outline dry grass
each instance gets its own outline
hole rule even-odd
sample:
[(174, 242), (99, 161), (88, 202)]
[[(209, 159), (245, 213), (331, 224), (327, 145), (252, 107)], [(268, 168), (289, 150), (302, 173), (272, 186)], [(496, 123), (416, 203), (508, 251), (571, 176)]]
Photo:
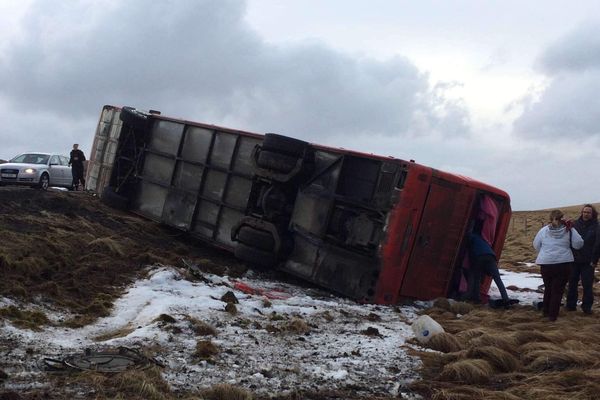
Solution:
[(203, 399), (208, 400), (252, 400), (252, 395), (247, 391), (243, 389), (239, 388), (226, 384), (220, 384), (202, 392), (201, 393)]
[(45, 325), (49, 324), (49, 321), (45, 314), (39, 311), (20, 310), (19, 307), (11, 306), (0, 309), (0, 317), (10, 320), (15, 326), (33, 330), (40, 330)]
[(440, 352), (416, 352), (422, 361), (421, 380), (412, 384), (411, 388), (426, 398), (449, 399), (512, 399), (516, 398), (539, 399), (596, 399), (600, 390), (600, 315), (584, 316), (581, 312), (571, 313), (562, 312), (557, 322), (551, 323), (530, 306), (519, 306), (508, 311), (490, 309), (484, 306), (478, 306), (466, 315), (450, 317), (440, 311), (444, 302), (437, 301), (434, 313), (443, 317), (438, 321), (447, 332), (439, 335), (440, 344), (433, 342), (429, 347)]
[(520, 365), (519, 359), (510, 353), (494, 346), (482, 346), (480, 347), (471, 347), (467, 352), (466, 356), (469, 358), (473, 358), (486, 360), (496, 371), (505, 372), (512, 372), (518, 369)]
[(461, 350), (461, 344), (457, 338), (453, 335), (449, 333), (443, 332), (431, 337), (429, 341), (426, 343), (426, 347), (435, 350), (445, 353), (449, 353), (456, 352)]
[(124, 256), (125, 252), (122, 245), (117, 241), (109, 237), (98, 238), (93, 240), (88, 243), (88, 247), (92, 248), (96, 248), (100, 250), (107, 250), (111, 253), (118, 256)]
[(284, 331), (292, 333), (301, 334), (301, 335), (310, 332), (310, 326), (303, 320), (299, 318), (293, 318), (293, 319), (283, 324), (282, 329)]
[(214, 327), (205, 322), (190, 316), (186, 316), (186, 320), (188, 321), (190, 327), (196, 336), (217, 336), (218, 332)]
[(196, 349), (194, 353), (194, 356), (200, 359), (205, 360), (212, 360), (212, 358), (220, 352), (220, 348), (209, 340), (202, 340), (197, 342)]
[[(532, 306), (522, 305), (510, 310), (492, 310), (483, 306), (477, 306), (470, 310), (460, 310), (453, 302), (446, 299), (436, 299), (430, 309), (425, 312), (442, 325), (446, 332), (439, 340), (443, 343), (428, 346), (441, 352), (416, 352), (423, 364), (421, 371), (422, 379), (410, 385), (412, 389), (426, 398), (437, 400), (500, 400), (532, 399), (555, 400), (561, 399), (588, 400), (600, 398), (600, 314), (585, 316), (579, 312), (573, 313), (561, 312), (557, 322), (550, 323)], [(514, 212), (501, 259), (501, 267), (515, 272), (539, 272), (539, 267), (527, 267), (523, 262), (534, 262), (536, 255), (531, 243), (538, 230), (547, 222), (549, 210)], [(561, 208), (567, 217), (575, 219), (579, 214), (581, 206)], [(595, 304), (599, 304), (600, 286), (594, 285)], [(456, 347), (464, 350), (453, 351)]]
[(486, 360), (478, 359), (465, 359), (444, 365), (439, 376), (440, 380), (452, 381), (467, 384), (471, 384), (484, 383), (488, 382), (494, 371), (491, 365)]
[(125, 337), (136, 330), (133, 326), (127, 326), (121, 328), (98, 335), (92, 338), (94, 341), (101, 342), (117, 338)]

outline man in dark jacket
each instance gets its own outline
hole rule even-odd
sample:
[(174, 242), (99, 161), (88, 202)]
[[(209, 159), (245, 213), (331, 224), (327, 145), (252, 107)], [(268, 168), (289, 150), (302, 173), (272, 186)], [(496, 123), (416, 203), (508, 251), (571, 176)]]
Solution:
[(86, 159), (83, 152), (78, 149), (78, 144), (74, 144), (73, 149), (70, 153), (70, 157), (69, 164), (72, 168), (72, 179), (73, 177), (72, 186), (76, 191), (80, 183), (83, 189), (85, 186), (84, 171), (84, 162)]
[(469, 254), (471, 263), (468, 281), (468, 286), (467, 299), (479, 303), (480, 301), (480, 288), (484, 273), (492, 277), (498, 288), (502, 297), (503, 304), (506, 308), (510, 305), (510, 301), (504, 285), (501, 279), (497, 264), (496, 254), (488, 242), (478, 233), (471, 233), (469, 237)]
[(590, 204), (585, 204), (582, 209), (581, 214), (573, 226), (584, 240), (584, 244), (582, 248), (578, 250), (573, 250), (574, 262), (572, 267), (568, 285), (568, 290), (566, 307), (568, 311), (575, 311), (578, 298), (578, 285), (580, 278), (583, 289), (583, 295), (581, 307), (584, 313), (591, 314), (594, 297), (593, 292), (594, 274), (600, 255), (600, 229), (598, 221), (598, 214), (595, 208)]

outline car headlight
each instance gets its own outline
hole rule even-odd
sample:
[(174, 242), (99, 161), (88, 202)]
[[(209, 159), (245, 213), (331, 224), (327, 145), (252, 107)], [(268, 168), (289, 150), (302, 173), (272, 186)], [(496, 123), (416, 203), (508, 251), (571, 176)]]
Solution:
[(23, 171), (26, 173), (31, 174), (36, 172), (36, 170), (32, 168), (28, 168)]

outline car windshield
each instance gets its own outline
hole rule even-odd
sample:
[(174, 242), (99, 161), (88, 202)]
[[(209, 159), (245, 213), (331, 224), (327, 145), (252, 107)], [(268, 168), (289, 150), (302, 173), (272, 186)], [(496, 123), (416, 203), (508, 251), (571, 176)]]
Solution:
[(23, 154), (16, 157), (11, 160), (10, 161), (10, 162), (17, 163), (40, 164), (47, 164), (49, 157), (49, 155), (41, 154), (27, 153), (29, 154)]

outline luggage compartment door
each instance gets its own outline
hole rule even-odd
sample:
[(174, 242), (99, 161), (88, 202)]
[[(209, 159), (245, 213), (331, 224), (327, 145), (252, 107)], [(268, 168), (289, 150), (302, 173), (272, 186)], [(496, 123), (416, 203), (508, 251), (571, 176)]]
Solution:
[(400, 296), (421, 299), (433, 299), (439, 297), (446, 297), (449, 285), (452, 279), (458, 253), (469, 217), (474, 196), (474, 191), (468, 187), (438, 179), (433, 178), (411, 254), (400, 292)]

